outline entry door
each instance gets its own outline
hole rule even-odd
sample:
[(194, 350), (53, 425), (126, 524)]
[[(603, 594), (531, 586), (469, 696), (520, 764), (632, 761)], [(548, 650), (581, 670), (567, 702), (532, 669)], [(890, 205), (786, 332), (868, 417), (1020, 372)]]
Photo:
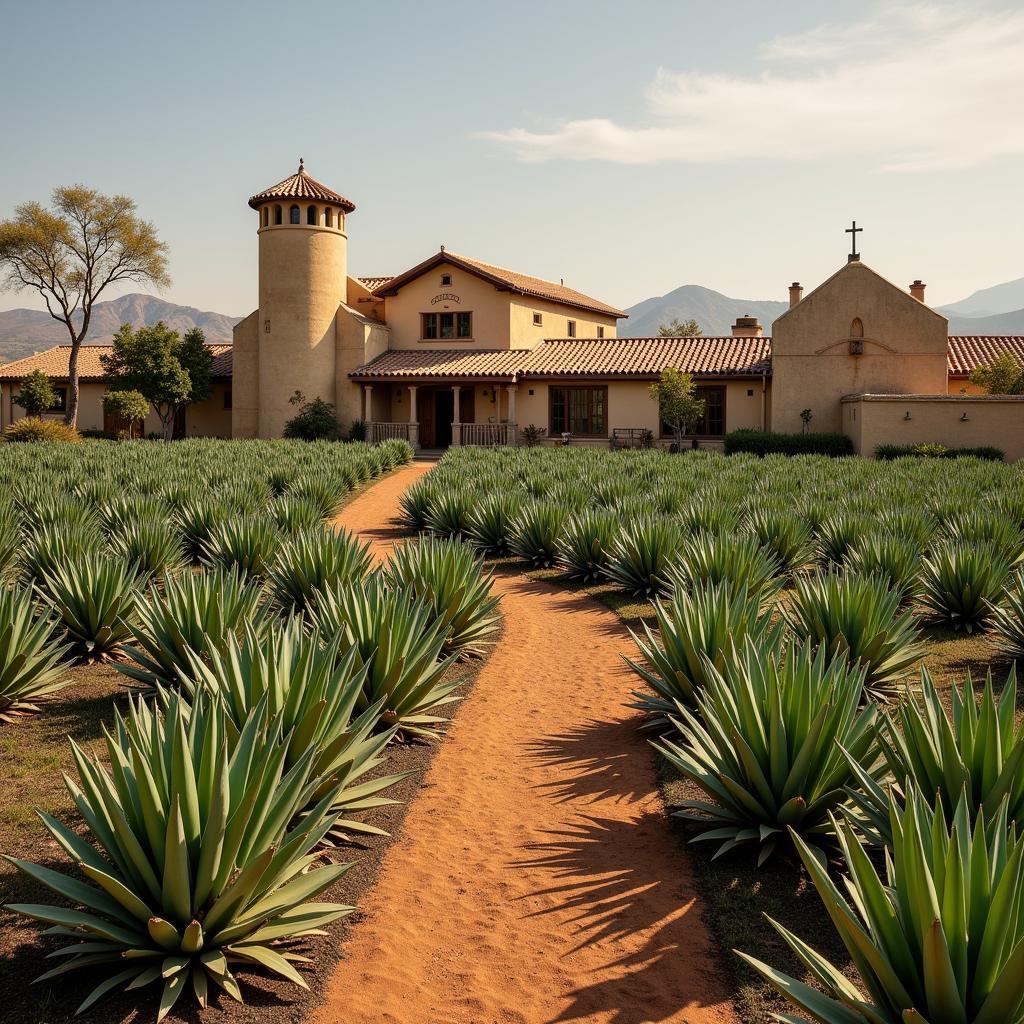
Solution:
[(442, 448), (450, 447), (452, 440), (452, 422), (454, 411), (454, 392), (449, 389), (442, 389), (435, 392), (434, 409), (435, 447)]
[(421, 448), (430, 449), (437, 447), (435, 436), (435, 390), (431, 388), (420, 388), (418, 394), (419, 442)]

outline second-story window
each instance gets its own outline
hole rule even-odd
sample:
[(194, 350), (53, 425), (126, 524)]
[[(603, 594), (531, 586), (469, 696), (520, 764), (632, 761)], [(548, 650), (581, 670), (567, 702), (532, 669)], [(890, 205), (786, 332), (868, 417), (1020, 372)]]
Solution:
[(597, 338), (602, 339), (605, 337), (604, 328), (603, 326), (597, 326)]
[(452, 282), (452, 278), (451, 274), (446, 273), (441, 275), (441, 286), (450, 286)]
[(463, 340), (472, 338), (472, 314), (468, 312), (421, 313), (422, 329), (421, 334), (422, 340), (450, 339)]
[(533, 315), (533, 326), (543, 326), (543, 314), (534, 312)]
[(576, 321), (572, 320), (567, 320), (567, 336), (574, 339), (577, 335), (577, 326)]

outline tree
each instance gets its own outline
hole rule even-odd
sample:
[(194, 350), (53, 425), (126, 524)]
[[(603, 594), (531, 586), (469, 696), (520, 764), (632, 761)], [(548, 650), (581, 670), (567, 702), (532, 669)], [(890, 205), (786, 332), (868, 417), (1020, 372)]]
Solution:
[(684, 435), (702, 419), (705, 409), (705, 400), (697, 397), (695, 385), (691, 374), (669, 367), (662, 372), (659, 381), (650, 385), (650, 395), (659, 405), (661, 421), (673, 431), (677, 447), (681, 449)]
[(317, 397), (308, 403), (302, 391), (296, 390), (289, 400), (290, 404), (299, 407), (296, 416), (286, 422), (283, 432), (284, 438), (310, 441), (326, 439), (337, 440), (341, 435), (341, 429), (338, 423), (335, 406)]
[(673, 318), (672, 322), (659, 326), (658, 333), (660, 337), (696, 337), (701, 335), (702, 331), (697, 321), (692, 318), (685, 320), (681, 320), (678, 318)]
[(209, 347), (206, 343), (204, 333), (200, 327), (193, 327), (184, 334), (178, 356), (179, 362), (188, 371), (191, 383), (191, 393), (187, 403), (201, 402), (210, 398), (212, 391), (212, 373), (213, 357)]
[(976, 367), (970, 374), (970, 381), (992, 394), (1019, 395), (1024, 393), (1024, 367), (1010, 351), (1004, 351), (990, 363)]
[(136, 390), (116, 390), (108, 391), (103, 395), (102, 400), (104, 411), (114, 419), (122, 421), (125, 425), (125, 430), (130, 436), (132, 424), (140, 420), (144, 420), (149, 410), (150, 403), (144, 395)]
[(179, 409), (192, 401), (195, 393), (189, 367), (195, 369), (200, 377), (200, 397), (204, 386), (209, 394), (210, 352), (200, 353), (194, 339), (187, 345), (161, 321), (154, 325), (141, 327), (134, 331), (130, 324), (123, 324), (113, 338), (111, 354), (101, 356), (108, 387), (112, 391), (138, 391), (151, 404), (161, 422), (165, 440), (171, 440), (175, 415)]
[(16, 206), (14, 218), (0, 222), (0, 271), (4, 288), (16, 291), (33, 290), (40, 294), (52, 319), (64, 324), (70, 337), (69, 386), (65, 423), (76, 425), (79, 401), (78, 350), (89, 331), (94, 304), (107, 287), (126, 280), (163, 287), (169, 284), (166, 262), (167, 246), (158, 239), (155, 227), (137, 216), (135, 202), (124, 195), (106, 196), (82, 184), (54, 189), (50, 208), (33, 201)]
[(43, 413), (54, 408), (58, 401), (58, 396), (52, 385), (50, 378), (37, 369), (23, 379), (19, 394), (13, 397), (13, 402), (24, 409), (27, 416), (39, 416)]

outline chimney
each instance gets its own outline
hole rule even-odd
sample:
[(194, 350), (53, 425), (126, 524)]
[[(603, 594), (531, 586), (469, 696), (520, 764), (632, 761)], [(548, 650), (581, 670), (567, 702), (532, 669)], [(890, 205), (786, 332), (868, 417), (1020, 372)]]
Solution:
[(799, 282), (793, 282), (789, 287), (789, 307), (792, 308), (802, 300), (803, 289)]
[(763, 333), (763, 328), (756, 316), (747, 316), (738, 317), (731, 329), (732, 336), (737, 337), (760, 337)]
[(909, 287), (910, 294), (913, 298), (922, 303), (924, 303), (925, 285), (920, 279), (916, 279)]

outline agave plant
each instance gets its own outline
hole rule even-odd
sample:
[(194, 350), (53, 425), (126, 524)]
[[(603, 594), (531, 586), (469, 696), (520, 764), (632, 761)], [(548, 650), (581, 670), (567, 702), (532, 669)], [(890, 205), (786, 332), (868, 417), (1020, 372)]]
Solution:
[(814, 550), (814, 543), (810, 525), (792, 513), (779, 512), (768, 509), (759, 509), (748, 517), (748, 527), (763, 546), (767, 547), (778, 560), (783, 573), (792, 573), (806, 565), (811, 560)]
[(348, 493), (353, 489), (354, 481), (351, 475), (343, 470), (332, 472), (325, 469), (299, 475), (293, 480), (288, 492), (291, 496), (310, 503), (318, 509), (322, 520), (332, 519), (339, 511)]
[(710, 668), (703, 691), (696, 696), (697, 711), (677, 705), (678, 738), (662, 738), (653, 744), (679, 772), (702, 790), (709, 800), (685, 800), (676, 815), (702, 829), (698, 839), (720, 841), (716, 857), (744, 844), (757, 847), (760, 866), (787, 837), (787, 828), (806, 839), (823, 859), (822, 842), (834, 829), (830, 815), (847, 800), (844, 788), (853, 778), (852, 760), (873, 776), (877, 759), (876, 729), (877, 705), (860, 708), (865, 670), (841, 656), (829, 659), (824, 647), (790, 646), (782, 653), (762, 650), (749, 639), (724, 662), (724, 673)]
[(921, 583), (922, 599), (934, 619), (957, 629), (962, 629), (969, 633), (987, 626), (993, 614), (993, 606), (999, 603), (1006, 583), (1010, 575), (1010, 565), (998, 551), (989, 545), (951, 542), (941, 545), (923, 560)]
[(99, 528), (94, 525), (65, 526), (58, 523), (46, 523), (37, 527), (28, 534), (20, 553), (19, 566), (21, 576), (29, 583), (37, 583), (69, 562), (85, 556), (97, 554), (106, 548), (106, 542)]
[(329, 811), (336, 819), (328, 832), (334, 839), (350, 839), (349, 833), (387, 835), (382, 829), (348, 816), (396, 802), (378, 794), (412, 773), (408, 772), (364, 778), (384, 763), (384, 749), (395, 733), (394, 727), (373, 733), (382, 710), (383, 699), (356, 714), (365, 687), (366, 665), (357, 668), (358, 656), (354, 647), (340, 654), (341, 637), (324, 640), (317, 634), (308, 635), (298, 618), (262, 631), (246, 625), (242, 639), (230, 634), (220, 650), (213, 650), (206, 659), (190, 653), (192, 690), (204, 690), (223, 702), (233, 727), (240, 733), (253, 711), (265, 703), (270, 722), (280, 721), (287, 748), (283, 768), (287, 772), (314, 750), (311, 778), (319, 780), (308, 795), (304, 811), (319, 803), (328, 792), (335, 795)]
[(219, 500), (201, 499), (184, 501), (177, 509), (174, 516), (184, 542), (187, 555), (193, 561), (199, 560), (205, 550), (216, 528), (230, 518), (231, 512), (227, 504)]
[(293, 534), (307, 531), (322, 525), (324, 521), (318, 503), (292, 495), (282, 495), (275, 500), (270, 509), (272, 517), (281, 531), (286, 534)]
[(269, 589), (275, 605), (286, 614), (304, 611), (331, 583), (361, 580), (367, 576), (374, 564), (369, 544), (361, 542), (347, 530), (330, 531), (319, 527), (296, 534), (284, 542), (268, 574)]
[(396, 726), (404, 733), (428, 737), (437, 736), (437, 724), (444, 720), (428, 712), (458, 699), (454, 692), (460, 681), (445, 681), (445, 674), (452, 660), (440, 657), (445, 641), (445, 630), (434, 621), (432, 609), (408, 590), (392, 590), (371, 576), (367, 581), (329, 587), (312, 612), (313, 625), (324, 635), (341, 637), (341, 653), (355, 648), (359, 666), (366, 666), (366, 678), (358, 706), (361, 711), (383, 701), (378, 729)]
[(1017, 572), (1004, 591), (1001, 603), (992, 608), (991, 625), (998, 635), (1000, 645), (1006, 653), (1017, 660), (1024, 659), (1024, 573)]
[(943, 523), (943, 531), (949, 539), (971, 544), (989, 544), (1014, 567), (1024, 559), (1024, 529), (1018, 523), (1003, 515), (978, 509), (961, 510), (945, 519)]
[(137, 565), (139, 573), (146, 578), (163, 579), (172, 574), (185, 563), (185, 555), (180, 535), (165, 519), (129, 522), (119, 527), (113, 534), (111, 540), (111, 549), (126, 560)]
[(399, 522), (406, 529), (413, 532), (421, 532), (427, 529), (429, 516), (437, 494), (433, 481), (426, 477), (411, 484), (402, 494), (399, 500)]
[(522, 503), (517, 495), (506, 493), (495, 493), (480, 499), (474, 506), (470, 514), (468, 533), (469, 540), (483, 552), (494, 555), (505, 555), (509, 551), (514, 520), (522, 509)]
[(162, 593), (154, 591), (139, 600), (135, 619), (130, 623), (131, 642), (124, 650), (133, 660), (116, 666), (120, 672), (150, 688), (187, 686), (191, 682), (195, 658), (208, 661), (213, 652), (223, 650), (230, 636), (240, 635), (246, 625), (261, 629), (267, 618), (260, 589), (252, 584), (239, 569), (213, 569), (204, 573), (188, 573), (166, 580)]
[(38, 594), (53, 611), (59, 629), (65, 633), (72, 653), (78, 660), (86, 662), (102, 660), (118, 655), (124, 643), (130, 638), (142, 584), (135, 564), (115, 557), (88, 555), (73, 560), (49, 573), (36, 587)]
[(445, 490), (434, 494), (426, 518), (426, 529), (435, 536), (451, 538), (462, 538), (468, 535), (476, 496), (464, 490)]
[(236, 567), (250, 575), (259, 578), (267, 577), (281, 544), (281, 535), (272, 521), (245, 516), (234, 516), (214, 527), (204, 547), (204, 559), (210, 566), (228, 568)]
[(885, 579), (889, 587), (899, 593), (902, 602), (906, 602), (917, 596), (921, 567), (921, 547), (912, 536), (871, 531), (864, 535), (854, 543), (848, 554), (846, 565), (849, 570), (864, 575), (877, 575)]
[(0, 586), (15, 572), (18, 553), (22, 544), (20, 525), (20, 518), (11, 506), (0, 506)]
[[(950, 819), (939, 801), (933, 811), (916, 792), (901, 813), (892, 808), (893, 850), (882, 878), (862, 847), (851, 825), (837, 822), (835, 826), (849, 874), (845, 896), (833, 882), (811, 848), (794, 834), (794, 843), (866, 990), (862, 991), (812, 947), (778, 923), (770, 922), (820, 987), (813, 988), (742, 952), (738, 955), (810, 1019), (825, 1024), (925, 1024), (931, 1022), (974, 1024), (1020, 1024), (1024, 1017), (1024, 902), (1019, 898), (1024, 878), (1024, 841), (1008, 823), (1005, 803), (988, 829), (978, 820), (973, 829), (966, 799), (960, 801)], [(785, 1014), (780, 1020), (798, 1020)]]
[(782, 589), (784, 581), (779, 560), (754, 537), (723, 534), (700, 533), (683, 541), (676, 560), (669, 570), (669, 577), (674, 587), (693, 589), (702, 584), (728, 583), (734, 588), (744, 587), (752, 595), (758, 595), (765, 604)]
[(590, 584), (603, 577), (608, 565), (611, 551), (618, 528), (618, 519), (613, 513), (600, 509), (588, 509), (573, 515), (566, 523), (559, 548), (559, 562), (566, 570), (568, 577)]
[(680, 528), (672, 521), (645, 517), (628, 524), (621, 530), (612, 547), (605, 576), (624, 590), (635, 596), (652, 596), (669, 590), (668, 570), (676, 556), (681, 544)]
[(556, 561), (567, 516), (565, 509), (558, 505), (546, 502), (534, 502), (525, 506), (514, 522), (511, 549), (518, 556), (528, 561), (536, 568), (550, 568)]
[(892, 783), (884, 788), (854, 765), (859, 783), (848, 790), (855, 809), (850, 816), (873, 843), (892, 845), (890, 803), (895, 803), (901, 811), (906, 802), (904, 789), (908, 784), (929, 801), (938, 799), (950, 817), (961, 798), (965, 796), (971, 821), (979, 815), (991, 822), (1004, 803), (1011, 821), (1024, 821), (1024, 725), (1016, 722), (1016, 674), (1013, 668), (998, 701), (995, 697), (990, 670), (978, 705), (969, 678), (961, 688), (951, 686), (952, 720), (948, 717), (927, 670), (922, 670), (921, 701), (905, 700), (893, 716), (883, 718), (880, 727), (880, 744)]
[(865, 688), (868, 693), (878, 698), (888, 699), (902, 693), (899, 682), (919, 660), (924, 652), (915, 616), (909, 611), (900, 611), (900, 593), (889, 588), (884, 578), (850, 573), (834, 573), (817, 573), (796, 579), (793, 598), (785, 610), (785, 615), (795, 635), (811, 644), (824, 646), (830, 655), (843, 654), (853, 662), (858, 662), (866, 669)]
[(494, 639), (501, 622), (498, 612), (499, 597), (493, 594), (493, 576), (483, 571), (482, 562), (468, 546), (458, 541), (446, 540), (427, 536), (397, 547), (384, 570), (384, 579), (389, 587), (408, 591), (432, 610), (432, 625), (437, 625), (444, 633), (443, 656), (482, 653), (485, 645)]
[(40, 711), (36, 701), (50, 696), (68, 684), (61, 681), (64, 656), (69, 648), (53, 640), (54, 624), (47, 615), (36, 617), (31, 595), (0, 588), (0, 722), (11, 723), (20, 718)]
[(665, 727), (680, 705), (695, 709), (712, 671), (722, 672), (734, 645), (742, 646), (748, 636), (760, 651), (780, 651), (783, 638), (782, 622), (772, 624), (770, 615), (762, 614), (759, 595), (749, 593), (744, 585), (734, 588), (724, 581), (716, 584), (700, 583), (691, 593), (677, 589), (669, 602), (655, 601), (656, 629), (643, 622), (645, 639), (631, 633), (644, 659), (643, 664), (626, 659), (631, 668), (651, 687), (654, 693), (635, 691), (636, 702), (630, 705), (654, 716), (653, 725)]
[(866, 530), (863, 517), (856, 514), (844, 512), (835, 512), (825, 517), (815, 532), (821, 560), (827, 566), (840, 566), (844, 564), (851, 549)]
[(156, 713), (139, 700), (105, 737), (110, 769), (71, 742), (80, 783), (66, 783), (96, 845), (45, 812), (39, 814), (50, 834), (86, 880), (10, 857), (17, 868), (73, 905), (13, 904), (8, 909), (52, 926), (50, 932), (73, 940), (59, 952), (64, 961), (39, 981), (80, 969), (102, 978), (80, 1006), (79, 1013), (121, 984), (133, 990), (152, 983), (163, 984), (156, 1020), (166, 1016), (189, 985), (201, 1007), (206, 1005), (212, 987), (242, 1000), (233, 966), (259, 966), (306, 988), (294, 964), (304, 959), (281, 943), (314, 932), (354, 908), (312, 901), (347, 871), (350, 863), (316, 867), (316, 847), (331, 828), (335, 792), (330, 791), (310, 810), (310, 796), (321, 783), (313, 774), (315, 753), (312, 747), (288, 770), (284, 769), (287, 747), (280, 723), (268, 723), (265, 705), (250, 714), (232, 743), (233, 726), (219, 702), (205, 698), (189, 709), (178, 695), (170, 696), (166, 714)]

